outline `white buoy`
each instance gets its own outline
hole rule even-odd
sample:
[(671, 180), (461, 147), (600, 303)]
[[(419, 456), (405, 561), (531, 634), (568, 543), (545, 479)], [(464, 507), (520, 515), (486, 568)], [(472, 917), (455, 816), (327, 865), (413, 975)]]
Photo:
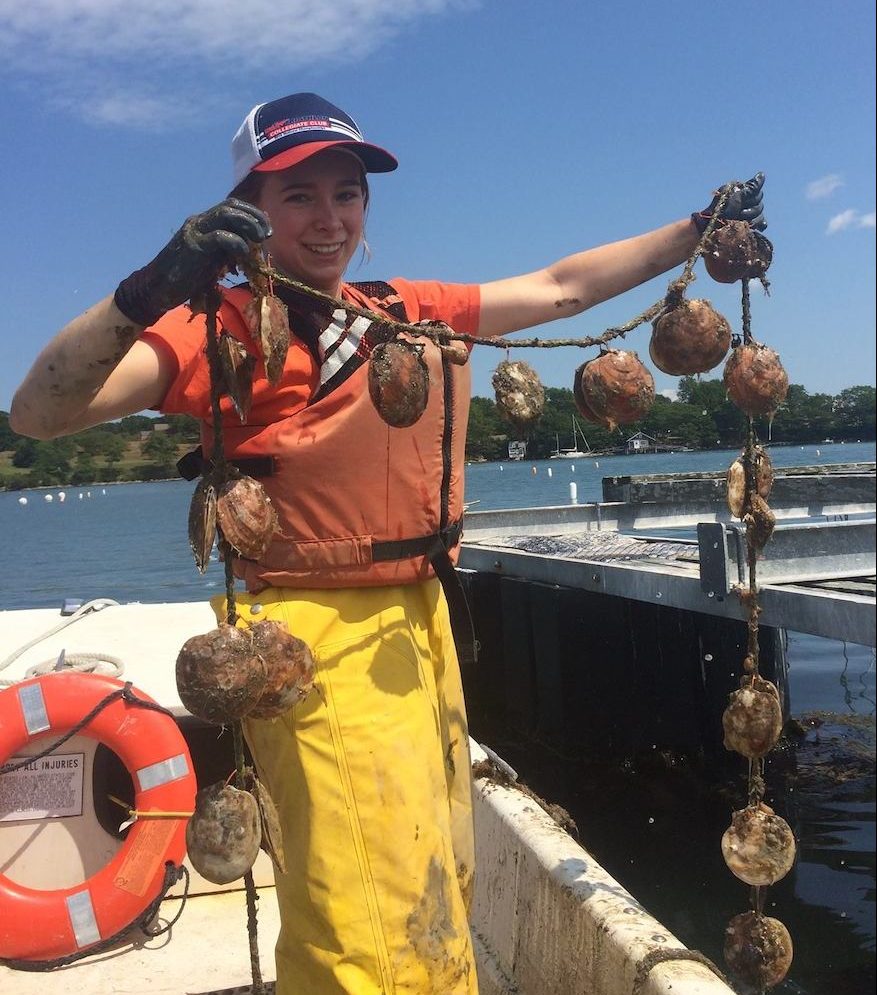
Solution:
[(83, 492), (79, 492), (78, 496), (79, 500), (82, 500), (84, 496)]
[(570, 468), (571, 472), (575, 473), (575, 465), (571, 463)]
[(816, 455), (819, 456), (821, 456), (821, 450), (817, 449), (816, 451)]
[(504, 470), (504, 466), (500, 464), (499, 466), (499, 470), (502, 471)]
[(23, 496), (18, 498), (18, 503), (21, 505), (25, 505), (28, 503), (28, 499)]
[(598, 461), (595, 461), (594, 466), (597, 468), (599, 468), (599, 464), (600, 465)]
[(91, 498), (91, 496), (92, 496), (90, 491), (87, 491), (86, 494), (87, 498)]
[(60, 502), (64, 502), (66, 499), (66, 494), (64, 491), (60, 491), (57, 496)]
[(101, 490), (102, 495), (106, 495), (106, 489), (104, 488), (102, 488), (102, 492)]
[(577, 504), (577, 486), (575, 482), (571, 482), (569, 485), (570, 503), (573, 504)]
[(537, 468), (534, 466), (532, 466), (531, 469), (531, 475), (534, 475), (534, 477), (537, 473)]
[(547, 470), (547, 474), (549, 478), (552, 477), (553, 473), (552, 468), (549, 467)]
[(54, 497), (50, 494), (46, 494), (45, 496), (44, 494), (44, 500), (47, 502), (52, 502)]

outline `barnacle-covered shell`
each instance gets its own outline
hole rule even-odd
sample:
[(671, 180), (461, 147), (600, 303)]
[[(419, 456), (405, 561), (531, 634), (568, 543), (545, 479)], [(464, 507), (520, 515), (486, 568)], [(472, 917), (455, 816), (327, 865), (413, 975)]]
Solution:
[(267, 665), (254, 649), (252, 638), (249, 632), (224, 623), (206, 634), (194, 636), (185, 642), (178, 655), (176, 663), (176, 678), (178, 693), (183, 704), (192, 715), (214, 724), (225, 724), (245, 716), (257, 702), (265, 687), (267, 678)]
[(765, 345), (752, 341), (735, 347), (725, 365), (723, 377), (727, 393), (732, 402), (748, 415), (772, 414), (784, 400), (788, 391), (788, 378), (777, 353)]
[(754, 677), (745, 685), (731, 694), (722, 718), (725, 748), (749, 758), (756, 758), (766, 755), (774, 746), (782, 733), (783, 719), (778, 690), (774, 684), (760, 677)]
[[(742, 519), (748, 506), (747, 489), (744, 455), (732, 462), (727, 474), (727, 503), (732, 514)], [(755, 491), (765, 501), (772, 489), (773, 483), (773, 470), (771, 461), (767, 452), (762, 446), (756, 445), (752, 451), (752, 462)]]
[(197, 568), (202, 574), (206, 571), (216, 536), (216, 520), (217, 498), (214, 483), (208, 476), (200, 480), (193, 493), (189, 508), (188, 525), (189, 540)]
[(294, 636), (279, 622), (264, 620), (251, 627), (254, 650), (264, 659), (267, 669), (267, 680), (259, 699), (249, 713), (250, 717), (264, 719), (278, 717), (306, 696), (313, 686), (314, 662), (310, 649), (304, 641)]
[(771, 885), (785, 876), (794, 864), (796, 849), (794, 837), (788, 824), (767, 805), (761, 803), (733, 812), (731, 825), (723, 835), (721, 845), (723, 856), (728, 867), (734, 875), (747, 884), (759, 886)]
[(211, 883), (226, 884), (243, 876), (253, 865), (258, 855), (262, 835), (258, 805), (252, 794), (218, 782), (197, 792), (195, 803), (195, 810), (187, 825), (186, 840), (188, 854), (195, 869)]
[(661, 315), (654, 323), (649, 348), (650, 356), (656, 367), (665, 373), (676, 376), (695, 374), (711, 370), (722, 361), (730, 348), (731, 338), (731, 329), (726, 319), (706, 300), (684, 300)]
[(544, 389), (536, 372), (527, 362), (506, 360), (499, 363), (492, 376), (492, 383), (495, 393), (496, 404), (501, 414), (516, 425), (523, 427), (535, 421), (543, 412), (545, 400)]
[(756, 445), (753, 450), (753, 459), (756, 489), (759, 496), (766, 500), (769, 496), (772, 489), (774, 478), (772, 462), (766, 450), (761, 445)]
[(286, 869), (285, 855), (281, 822), (275, 804), (263, 783), (255, 778), (252, 788), (252, 793), (258, 804), (261, 832), (260, 846), (271, 858), (275, 866), (281, 873), (285, 873)]
[(761, 989), (779, 984), (787, 975), (793, 959), (793, 947), (791, 937), (785, 926), (778, 920), (754, 911), (747, 911), (732, 918), (725, 929), (724, 956), (728, 968), (737, 979), (747, 984)]
[(732, 283), (742, 279), (757, 279), (764, 276), (772, 260), (773, 248), (771, 242), (764, 236), (757, 232), (745, 221), (727, 221), (716, 227), (704, 243), (703, 256), (706, 270), (713, 279), (721, 283)]
[(428, 367), (423, 357), (424, 345), (400, 339), (380, 343), (374, 348), (369, 359), (368, 374), (369, 393), (373, 404), (383, 421), (392, 427), (401, 428), (408, 427), (416, 423), (425, 411), (428, 401), (430, 380)]
[(776, 523), (776, 517), (766, 502), (759, 494), (750, 495), (749, 510), (743, 519), (746, 525), (746, 539), (750, 548), (759, 551), (763, 549), (772, 536)]
[(256, 358), (248, 353), (244, 345), (228, 332), (222, 331), (218, 339), (218, 350), (224, 390), (228, 394), (241, 421), (245, 421), (249, 413), (252, 400), (252, 384)]
[(742, 518), (746, 507), (746, 478), (744, 462), (738, 458), (730, 466), (727, 475), (727, 503), (730, 511), (735, 517)]
[(636, 352), (609, 350), (580, 366), (576, 371), (574, 393), (579, 409), (583, 416), (612, 430), (618, 425), (637, 421), (647, 413), (655, 399), (655, 387), (652, 375), (639, 360)]
[(261, 484), (250, 476), (240, 475), (226, 481), (220, 486), (217, 498), (217, 521), (224, 537), (241, 556), (248, 559), (257, 560), (265, 553), (277, 528), (277, 514), (269, 498)]
[(273, 387), (279, 382), (284, 368), (290, 340), (290, 333), (287, 308), (276, 296), (264, 294), (251, 299), (244, 308), (244, 315), (251, 333), (260, 346), (265, 366), (267, 380)]

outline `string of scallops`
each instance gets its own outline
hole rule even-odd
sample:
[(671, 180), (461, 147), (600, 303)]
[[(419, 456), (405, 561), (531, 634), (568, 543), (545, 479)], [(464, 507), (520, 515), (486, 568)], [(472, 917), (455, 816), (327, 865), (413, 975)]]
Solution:
[[(748, 586), (738, 592), (748, 611), (748, 643), (739, 690), (733, 693), (722, 719), (726, 746), (749, 759), (748, 798), (722, 838), (722, 853), (731, 872), (752, 887), (751, 909), (731, 919), (725, 934), (725, 957), (732, 974), (763, 992), (787, 976), (793, 949), (786, 927), (763, 913), (764, 889), (788, 873), (796, 852), (790, 827), (764, 803), (763, 762), (782, 732), (782, 711), (777, 687), (758, 674), (758, 593), (755, 562), (772, 534), (775, 519), (767, 503), (773, 477), (768, 453), (757, 442), (754, 417), (772, 414), (787, 395), (788, 379), (776, 352), (751, 337), (748, 281), (758, 278), (767, 290), (765, 275), (772, 258), (772, 243), (746, 223), (721, 220), (722, 209), (739, 181), (721, 187), (715, 212), (681, 275), (670, 283), (665, 296), (630, 321), (593, 337), (557, 339), (486, 339), (457, 333), (441, 322), (404, 323), (319, 292), (272, 269), (256, 245), (243, 269), (255, 294), (244, 314), (262, 356), (253, 356), (238, 339), (218, 327), (219, 287), (190, 302), (193, 311), (205, 313), (212, 410), (212, 455), (191, 499), (188, 536), (198, 570), (205, 571), (215, 544), (226, 569), (226, 615), (216, 629), (188, 640), (178, 654), (176, 673), (180, 699), (192, 714), (212, 724), (232, 727), (236, 768), (226, 781), (199, 790), (186, 834), (191, 863), (206, 879), (219, 884), (245, 878), (253, 995), (264, 992), (259, 965), (253, 865), (261, 847), (282, 872), (286, 864), (276, 807), (254, 770), (246, 765), (240, 721), (245, 717), (271, 718), (297, 705), (313, 688), (314, 666), (310, 648), (278, 622), (249, 623), (236, 612), (234, 557), (256, 560), (265, 552), (277, 528), (277, 516), (261, 484), (236, 469), (224, 456), (220, 398), (226, 394), (242, 423), (247, 420), (259, 358), (271, 387), (280, 382), (291, 337), (286, 307), (273, 292), (278, 282), (331, 313), (338, 309), (370, 318), (376, 343), (368, 360), (368, 389), (376, 409), (387, 424), (400, 429), (414, 424), (425, 411), (430, 387), (424, 340), (432, 341), (450, 363), (468, 362), (468, 344), (501, 348), (599, 347), (599, 354), (576, 368), (572, 393), (581, 416), (610, 429), (642, 419), (655, 399), (654, 378), (634, 352), (609, 347), (609, 343), (649, 320), (653, 323), (648, 355), (659, 370), (675, 377), (711, 371), (729, 354), (722, 377), (729, 397), (749, 418), (745, 449), (728, 471), (728, 504), (746, 526)], [(506, 359), (499, 363), (492, 379), (498, 410), (519, 429), (533, 423), (544, 410), (544, 389), (530, 364)], [(734, 336), (727, 320), (706, 300), (687, 300), (685, 294), (701, 255), (709, 275), (720, 283), (742, 282), (743, 337)]]

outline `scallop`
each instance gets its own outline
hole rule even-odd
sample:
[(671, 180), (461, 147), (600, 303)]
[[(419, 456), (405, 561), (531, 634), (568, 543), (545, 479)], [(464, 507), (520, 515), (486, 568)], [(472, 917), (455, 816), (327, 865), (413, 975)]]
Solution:
[(756, 677), (731, 695), (722, 718), (725, 748), (749, 758), (756, 758), (766, 755), (774, 746), (782, 733), (783, 719), (779, 696), (776, 686), (762, 678)]
[(663, 372), (674, 376), (689, 375), (709, 371), (718, 365), (726, 355), (731, 345), (731, 328), (726, 319), (706, 300), (682, 301), (667, 311), (654, 322), (649, 351), (652, 361)]
[(223, 483), (218, 490), (217, 503), (217, 520), (223, 536), (238, 553), (246, 559), (257, 560), (264, 554), (270, 544), (278, 525), (277, 514), (263, 486), (253, 478), (245, 475), (239, 475)]
[(503, 361), (497, 367), (492, 376), (492, 383), (495, 393), (496, 404), (501, 414), (518, 426), (525, 426), (535, 421), (543, 412), (545, 400), (544, 389), (536, 371), (525, 361)]
[(793, 959), (793, 944), (787, 928), (778, 920), (754, 911), (747, 911), (732, 918), (725, 929), (724, 950), (725, 961), (732, 974), (742, 982), (760, 988), (771, 987), (780, 983), (787, 975)]
[(203, 574), (207, 568), (216, 537), (216, 521), (217, 499), (216, 490), (212, 479), (205, 477), (200, 480), (193, 493), (190, 505), (188, 521), (188, 534), (197, 569)]
[(763, 344), (752, 341), (740, 345), (733, 349), (724, 369), (723, 378), (729, 399), (747, 415), (772, 415), (784, 400), (788, 391), (788, 377), (776, 352)]
[(574, 397), (583, 416), (612, 430), (619, 424), (625, 424), (637, 421), (645, 416), (655, 399), (655, 388), (653, 376), (640, 361), (636, 353), (622, 350), (608, 350), (577, 368), (574, 389)]
[(715, 228), (704, 244), (703, 257), (706, 271), (716, 282), (731, 283), (744, 279), (757, 279), (764, 276), (772, 261), (773, 247), (768, 238), (755, 231), (746, 221), (727, 221)]
[(383, 421), (392, 427), (399, 428), (409, 427), (417, 422), (425, 411), (428, 401), (430, 381), (429, 370), (423, 356), (425, 345), (404, 340), (394, 340), (380, 343), (371, 352), (368, 370), (368, 386), (372, 403)]
[(250, 793), (219, 782), (200, 790), (196, 795), (194, 813), (187, 824), (186, 835), (187, 851), (193, 866), (207, 880), (215, 884), (226, 884), (239, 878), (251, 869), (258, 855), (262, 836), (259, 807), (254, 796)]
[(721, 846), (724, 859), (731, 872), (742, 881), (754, 886), (764, 886), (771, 885), (785, 876), (793, 865), (796, 853), (796, 847), (794, 837), (788, 824), (763, 802), (734, 812), (731, 825), (722, 837)]
[(176, 683), (181, 702), (192, 715), (214, 724), (226, 724), (241, 718), (255, 706), (267, 684), (267, 664), (254, 649), (252, 637), (248, 631), (224, 623), (206, 634), (191, 637), (181, 648), (176, 661)]
[(776, 522), (776, 517), (764, 499), (757, 492), (750, 496), (749, 511), (744, 518), (746, 525), (746, 539), (749, 546), (757, 552), (762, 550), (772, 536)]
[(264, 620), (253, 626), (251, 630), (254, 651), (260, 655), (266, 664), (267, 676), (265, 685), (256, 703), (248, 713), (250, 717), (264, 719), (274, 718), (287, 711), (306, 696), (313, 686), (314, 662), (310, 649), (304, 641), (294, 636), (279, 622)]

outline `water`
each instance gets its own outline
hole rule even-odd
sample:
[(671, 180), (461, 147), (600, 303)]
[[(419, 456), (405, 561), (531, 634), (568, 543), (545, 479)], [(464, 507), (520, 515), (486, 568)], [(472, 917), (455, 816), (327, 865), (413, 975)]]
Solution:
[[(776, 781), (767, 795), (792, 826), (800, 845), (795, 871), (768, 891), (768, 911), (786, 923), (797, 947), (791, 977), (775, 991), (793, 995), (864, 995), (875, 989), (875, 806), (874, 761), (875, 664), (872, 648), (789, 633), (791, 715), (819, 715), (796, 753), (794, 778), (783, 778), (786, 759), (775, 757)], [(0, 529), (8, 556), (0, 582), (0, 609), (60, 606), (65, 598), (153, 602), (201, 601), (224, 589), (223, 570), (214, 559), (203, 577), (196, 570), (188, 547), (187, 519), (192, 483), (175, 481), (0, 493)], [(683, 772), (674, 772), (677, 781), (647, 769), (594, 770), (549, 763), (508, 743), (509, 759), (540, 794), (569, 808), (581, 826), (583, 842), (599, 861), (683, 941), (721, 964), (721, 939), (727, 919), (747, 908), (748, 892), (726, 869), (717, 846), (733, 804), (728, 797), (701, 798), (694, 804)], [(722, 451), (477, 464), (467, 466), (466, 502), (475, 510), (570, 504), (570, 483), (575, 483), (578, 503), (602, 500), (602, 477), (726, 469), (738, 451)], [(770, 454), (776, 467), (875, 461), (875, 443), (774, 447)], [(0, 660), (17, 647), (0, 647)]]

